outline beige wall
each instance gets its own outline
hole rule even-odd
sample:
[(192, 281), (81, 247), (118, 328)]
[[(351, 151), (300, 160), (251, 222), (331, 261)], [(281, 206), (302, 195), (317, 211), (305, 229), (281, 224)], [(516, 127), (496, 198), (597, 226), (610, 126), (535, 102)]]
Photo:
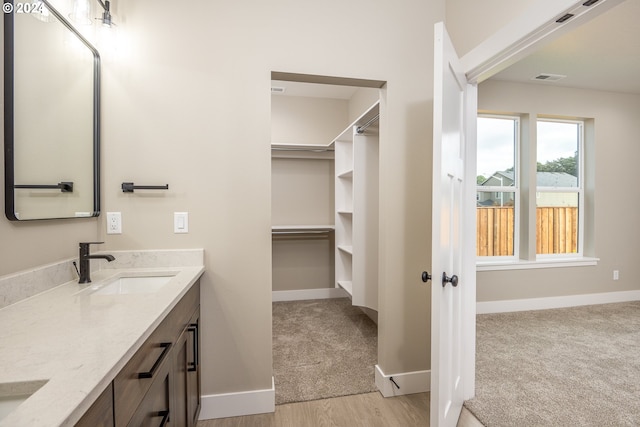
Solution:
[[(204, 247), (206, 272), (202, 280), (203, 395), (271, 388), (271, 315), (270, 80), (271, 70), (388, 81), (382, 98), (380, 232), (380, 318), (379, 363), (386, 374), (429, 369), (429, 288), (420, 281), (420, 271), (429, 268), (430, 228), (430, 177), (432, 117), (433, 23), (444, 19), (444, 0), (429, 2), (415, 0), (372, 5), (364, 0), (326, 2), (310, 6), (293, 0), (228, 2), (198, 0), (184, 4), (141, 0), (134, 2), (114, 1), (113, 10), (119, 20), (117, 53), (102, 49), (103, 212), (122, 211), (123, 235), (106, 235), (104, 219), (13, 224), (0, 219), (0, 272), (5, 274), (75, 255), (78, 241), (104, 239), (103, 250)], [(124, 180), (144, 184), (170, 184), (170, 191), (122, 193), (120, 186)], [(172, 225), (174, 211), (189, 211), (190, 234), (173, 234)]]
[[(114, 61), (104, 57), (104, 188), (105, 210), (122, 212), (123, 235), (103, 235), (109, 249), (205, 247), (206, 273), (202, 280), (203, 360), (203, 395), (271, 387), (271, 240), (270, 71), (281, 71), (383, 80), (388, 82), (382, 108), (385, 119), (381, 139), (381, 238), (384, 249), (381, 258), (380, 364), (386, 373), (404, 372), (429, 368), (429, 291), (419, 278), (429, 259), (429, 176), (432, 88), (433, 23), (444, 17), (443, 2), (406, 1), (372, 5), (364, 0), (345, 2), (331, 1), (313, 6), (293, 1), (231, 3), (198, 1), (178, 6), (147, 0), (118, 3), (122, 37), (129, 53)], [(124, 180), (150, 184), (169, 183), (169, 192), (124, 194), (118, 189)], [(171, 227), (173, 211), (190, 211), (190, 234), (174, 235)]]
[[(334, 162), (332, 158), (328, 159), (273, 158), (271, 162), (272, 225), (330, 225), (334, 223)], [(334, 286), (334, 251), (332, 235), (303, 237), (297, 236), (275, 236), (272, 245), (273, 291), (283, 290), (329, 288)]]
[[(640, 289), (640, 283), (635, 279), (640, 273), (640, 265), (636, 259), (640, 249), (640, 241), (635, 223), (640, 200), (633, 185), (623, 184), (636, 182), (635, 172), (637, 161), (640, 156), (640, 146), (637, 142), (637, 136), (640, 132), (640, 96), (615, 93), (502, 82), (486, 81), (479, 86), (479, 108), (483, 110), (540, 115), (558, 115), (594, 119), (595, 135), (595, 195), (591, 200), (594, 204), (594, 256), (601, 258), (596, 267), (559, 268), (511, 271), (479, 272), (477, 283), (477, 301), (489, 301), (621, 291)], [(620, 281), (612, 281), (613, 270), (620, 270)]]
[(380, 99), (380, 90), (368, 88), (359, 88), (353, 95), (349, 101), (348, 106), (348, 124), (352, 123), (357, 119), (375, 103)]
[(447, 28), (459, 56), (463, 56), (487, 38), (503, 27), (506, 23), (520, 15), (536, 2), (533, 0), (521, 0), (517, 1), (503, 0), (472, 1), (466, 0), (446, 0), (446, 22)]
[(271, 95), (271, 143), (276, 144), (307, 144), (328, 145), (348, 124), (348, 99), (315, 98), (295, 96)]

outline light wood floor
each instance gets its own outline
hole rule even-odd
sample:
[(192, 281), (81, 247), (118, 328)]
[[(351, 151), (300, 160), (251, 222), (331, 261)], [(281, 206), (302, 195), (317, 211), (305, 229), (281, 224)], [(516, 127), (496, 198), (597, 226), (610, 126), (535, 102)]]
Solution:
[[(199, 421), (196, 427), (415, 427), (429, 427), (429, 393), (423, 393), (387, 398), (382, 397), (379, 392), (305, 402), (277, 405), (275, 413), (246, 416), (212, 420)], [(458, 423), (458, 427), (483, 427), (468, 411), (464, 410)]]

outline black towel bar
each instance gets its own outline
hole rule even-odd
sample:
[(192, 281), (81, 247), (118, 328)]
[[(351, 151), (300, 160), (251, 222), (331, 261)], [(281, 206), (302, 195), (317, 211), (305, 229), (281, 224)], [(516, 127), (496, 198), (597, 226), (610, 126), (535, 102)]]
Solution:
[(159, 186), (134, 185), (134, 183), (130, 182), (124, 182), (126, 183), (122, 183), (122, 191), (124, 192), (128, 192), (132, 193), (136, 189), (140, 190), (144, 189), (145, 190), (167, 190), (170, 186), (167, 184)]
[(59, 189), (63, 192), (73, 192), (73, 182), (61, 182), (57, 184), (47, 185), (36, 185), (38, 184), (30, 185), (14, 185), (14, 188), (21, 189)]

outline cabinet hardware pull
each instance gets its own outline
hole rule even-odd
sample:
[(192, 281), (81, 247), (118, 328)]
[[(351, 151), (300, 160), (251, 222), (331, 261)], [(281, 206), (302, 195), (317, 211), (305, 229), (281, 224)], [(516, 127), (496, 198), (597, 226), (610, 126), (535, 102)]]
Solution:
[(172, 344), (170, 342), (169, 342), (159, 344), (164, 349), (156, 361), (153, 365), (150, 371), (138, 373), (138, 379), (148, 378), (152, 378), (159, 367), (165, 358), (168, 354)]
[(169, 410), (162, 410), (164, 411), (159, 411), (156, 416), (161, 416), (163, 417), (159, 426), (160, 427), (164, 427), (167, 423), (169, 420)]
[(188, 371), (192, 372), (197, 371), (197, 367), (199, 362), (198, 359), (198, 323), (193, 323), (195, 324), (190, 324), (187, 331), (193, 333), (193, 362), (188, 362)]

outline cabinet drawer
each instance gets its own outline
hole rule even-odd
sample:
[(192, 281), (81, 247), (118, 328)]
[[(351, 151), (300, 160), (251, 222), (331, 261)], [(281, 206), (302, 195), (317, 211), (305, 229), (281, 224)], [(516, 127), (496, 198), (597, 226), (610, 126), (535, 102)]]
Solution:
[(162, 340), (162, 334), (154, 333), (144, 344), (117, 376), (114, 380), (114, 390), (115, 426), (118, 427), (126, 425), (154, 381), (160, 374), (160, 368), (165, 365), (166, 359), (170, 357), (172, 341)]
[(199, 282), (193, 286), (138, 350), (113, 381), (114, 393), (115, 421), (115, 427), (122, 427), (128, 425), (131, 418), (157, 377), (164, 362), (172, 357), (172, 349), (194, 310), (199, 304)]
[(129, 421), (127, 427), (150, 427), (167, 426), (171, 421), (171, 399), (172, 381), (171, 370), (172, 364), (170, 360), (164, 360), (156, 372), (156, 376), (147, 393), (142, 400)]

